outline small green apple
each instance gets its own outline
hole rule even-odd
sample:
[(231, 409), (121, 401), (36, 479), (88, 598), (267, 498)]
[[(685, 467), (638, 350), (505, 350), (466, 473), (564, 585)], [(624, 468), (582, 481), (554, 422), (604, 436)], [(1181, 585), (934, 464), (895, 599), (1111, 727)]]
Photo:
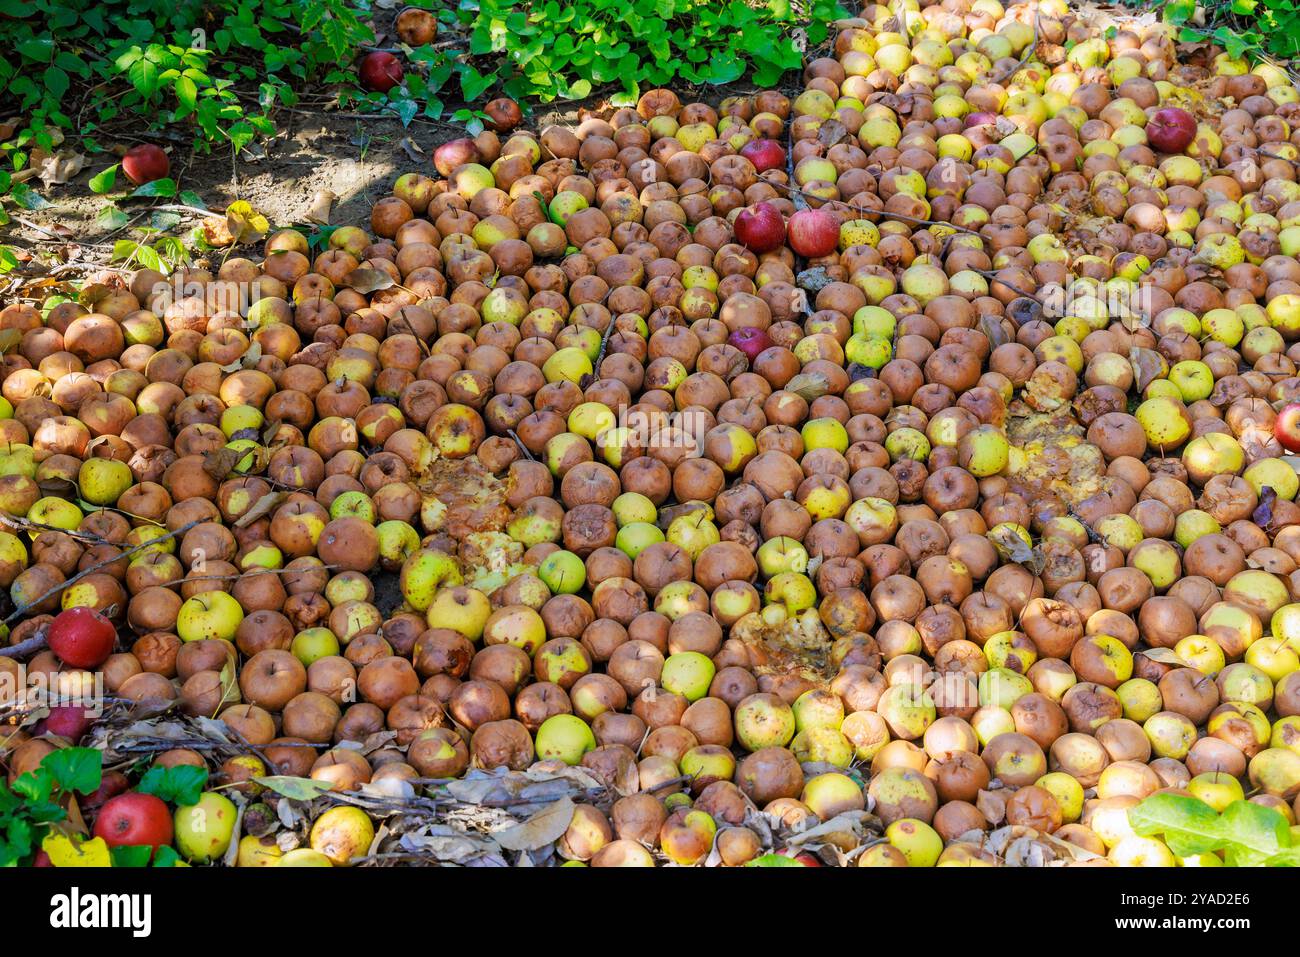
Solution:
[(538, 760), (558, 759), (571, 766), (579, 764), (586, 753), (596, 748), (596, 741), (590, 726), (580, 718), (570, 714), (558, 714), (547, 718), (537, 730), (535, 738), (535, 752)]

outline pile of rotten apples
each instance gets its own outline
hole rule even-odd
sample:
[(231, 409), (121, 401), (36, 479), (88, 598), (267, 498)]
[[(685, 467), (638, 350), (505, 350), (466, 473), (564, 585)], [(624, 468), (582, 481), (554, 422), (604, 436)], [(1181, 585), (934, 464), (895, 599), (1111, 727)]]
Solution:
[[(1300, 168), (1300, 95), (1281, 71), (1200, 50), (1183, 63), (1167, 26), (1098, 31), (1052, 0), (1003, 8), (996, 0), (901, 1), (836, 25), (833, 54), (808, 61), (797, 98), (773, 92), (686, 105), (666, 89), (573, 128), (490, 131), (438, 147), (433, 170), (400, 176), (367, 225), (337, 227), (319, 253), (293, 230), (271, 234), (260, 261), (230, 257), (212, 271), (100, 277), (90, 305), (7, 306), (0, 324), (18, 343), (3, 359), (2, 572), (21, 619), (9, 640), (49, 639), (24, 670), (68, 686), (99, 670), (114, 696), (222, 720), (258, 752), (212, 769), (236, 800), (249, 800), (261, 774), (309, 777), (343, 791), (403, 781), (418, 789), (480, 770), (586, 768), (609, 792), (577, 806), (552, 859), (602, 866), (749, 862), (783, 835), (859, 810), (879, 817), (884, 841), (831, 831), (817, 860), (866, 865), (997, 863), (981, 836), (998, 826), (1047, 835), (1088, 863), (1217, 864), (1214, 854), (1179, 862), (1162, 841), (1133, 833), (1127, 810), (1159, 790), (1268, 805), (1293, 823), (1300, 784), (1300, 478), (1286, 451), (1300, 449)], [(375, 826), (359, 807), (336, 807), (288, 855), (274, 834), (239, 848), (240, 863), (344, 863), (366, 853)], [(11, 776), (88, 729), (57, 710), (4, 744)], [(94, 830), (112, 842), (140, 841), (122, 807), (103, 803)], [(205, 760), (182, 748), (156, 755), (163, 767)]]

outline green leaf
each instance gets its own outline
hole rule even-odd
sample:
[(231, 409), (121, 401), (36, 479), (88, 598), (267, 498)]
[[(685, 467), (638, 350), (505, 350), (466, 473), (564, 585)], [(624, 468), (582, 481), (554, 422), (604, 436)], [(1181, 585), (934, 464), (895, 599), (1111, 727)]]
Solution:
[(1255, 866), (1290, 846), (1289, 824), (1283, 816), (1276, 810), (1244, 800), (1235, 800), (1221, 814), (1221, 826), (1224, 832), (1228, 866)]
[(50, 35), (32, 38), (16, 44), (15, 49), (24, 57), (43, 63), (48, 63), (52, 60), (54, 50), (53, 39)]
[(176, 182), (170, 178), (163, 178), (140, 185), (130, 194), (131, 198), (138, 197), (159, 197), (170, 198), (176, 195)]
[(126, 225), (129, 220), (126, 214), (115, 205), (109, 204), (99, 211), (95, 220), (95, 225), (101, 230), (107, 232), (114, 231)]
[(87, 794), (93, 793), (100, 787), (102, 772), (101, 762), (102, 756), (99, 750), (91, 748), (71, 747), (60, 749), (50, 753), (42, 761), (42, 766), (48, 769), (52, 774), (56, 783), (62, 790)]
[(103, 194), (112, 190), (115, 184), (117, 172), (119, 168), (119, 164), (114, 164), (92, 177), (89, 182), (89, 186), (92, 192), (99, 194)]
[(184, 204), (203, 210), (207, 210), (208, 208), (200, 195), (193, 191), (185, 190), (187, 191), (181, 191), (178, 198)]
[(165, 801), (181, 805), (196, 805), (207, 783), (209, 775), (207, 769), (188, 765), (165, 768), (155, 765), (148, 770), (142, 778), (136, 790), (142, 793), (153, 794)]
[(1197, 855), (1219, 849), (1223, 845), (1218, 813), (1204, 801), (1188, 796), (1165, 793), (1151, 795), (1129, 810), (1128, 817), (1134, 832), (1141, 836), (1161, 836), (1174, 854), (1181, 857)]
[(34, 191), (31, 187), (24, 183), (12, 184), (10, 195), (19, 206), (27, 210), (38, 210), (50, 207), (51, 203)]
[(278, 775), (277, 776), (255, 777), (254, 781), (277, 794), (293, 800), (310, 801), (331, 789), (329, 783), (301, 777)]
[(132, 845), (130, 846), (115, 846), (110, 849), (113, 867), (138, 868), (148, 867), (153, 849), (150, 845)]
[(174, 867), (180, 860), (178, 853), (169, 845), (163, 845), (157, 849), (153, 859), (153, 867)]

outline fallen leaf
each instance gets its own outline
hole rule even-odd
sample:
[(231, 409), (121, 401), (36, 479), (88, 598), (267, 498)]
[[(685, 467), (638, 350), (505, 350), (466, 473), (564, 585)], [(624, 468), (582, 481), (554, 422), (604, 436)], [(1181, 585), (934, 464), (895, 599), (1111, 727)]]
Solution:
[(337, 200), (337, 195), (331, 190), (319, 190), (314, 195), (306, 216), (309, 221), (323, 225), (329, 225), (332, 206)]
[(77, 841), (65, 834), (56, 832), (48, 835), (42, 842), (42, 848), (49, 857), (53, 867), (111, 867), (111, 855), (107, 844), (101, 836), (88, 841)]
[(573, 818), (575, 804), (567, 797), (563, 797), (536, 813), (526, 821), (496, 833), (493, 837), (501, 847), (511, 850), (537, 850), (555, 842), (564, 834)]
[(389, 274), (381, 270), (365, 268), (359, 268), (349, 273), (344, 279), (344, 285), (363, 295), (388, 289), (394, 286), (395, 282)]
[(226, 224), (237, 245), (256, 243), (265, 237), (271, 228), (266, 217), (254, 209), (248, 201), (240, 200), (229, 205), (226, 210)]
[(86, 157), (82, 154), (70, 150), (47, 154), (43, 150), (33, 149), (31, 156), (32, 165), (36, 170), (36, 174), (46, 186), (66, 184), (78, 175), (85, 165)]
[(246, 527), (257, 521), (261, 518), (272, 513), (284, 500), (288, 496), (286, 491), (274, 491), (260, 497), (247, 512), (235, 521), (234, 525), (241, 528)]
[(418, 163), (426, 157), (425, 151), (408, 136), (402, 139), (398, 144), (406, 153), (411, 160)]

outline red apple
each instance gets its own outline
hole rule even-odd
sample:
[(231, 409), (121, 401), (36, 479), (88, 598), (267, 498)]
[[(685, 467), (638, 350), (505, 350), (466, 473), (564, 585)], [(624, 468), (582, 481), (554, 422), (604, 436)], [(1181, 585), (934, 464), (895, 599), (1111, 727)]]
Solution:
[(731, 333), (728, 337), (728, 342), (744, 353), (752, 364), (758, 355), (773, 344), (771, 339), (766, 331), (755, 327), (744, 327)]
[(103, 805), (96, 819), (93, 831), (95, 836), (103, 838), (109, 846), (150, 846), (155, 849), (170, 844), (173, 838), (173, 827), (172, 816), (166, 804), (159, 798), (153, 795), (132, 792), (113, 797)]
[(737, 216), (733, 226), (736, 239), (744, 246), (759, 254), (771, 251), (781, 247), (786, 239), (786, 227), (780, 210), (769, 202), (761, 202), (755, 205), (741, 210)]
[(832, 214), (820, 209), (805, 209), (797, 212), (790, 218), (787, 226), (790, 247), (798, 254), (806, 258), (816, 258), (826, 256), (835, 251), (839, 237), (839, 222)]
[(1187, 111), (1174, 107), (1166, 107), (1155, 112), (1148, 121), (1145, 128), (1149, 145), (1162, 153), (1181, 153), (1190, 145), (1196, 135), (1197, 125), (1195, 118)]
[(92, 810), (101, 806), (111, 799), (126, 791), (129, 786), (129, 780), (121, 771), (106, 771), (102, 773), (100, 788), (85, 797), (79, 802), (82, 810)]
[(167, 177), (170, 172), (170, 163), (167, 154), (159, 147), (153, 144), (141, 144), (131, 148), (124, 154), (121, 164), (123, 171), (129, 180), (136, 185), (140, 185)]
[(80, 740), (93, 724), (93, 719), (88, 716), (84, 707), (77, 705), (61, 705), (51, 707), (49, 715), (38, 723), (39, 733), (51, 733), (65, 738), (74, 743)]
[(62, 662), (75, 668), (93, 669), (102, 664), (112, 653), (116, 640), (116, 630), (111, 621), (90, 607), (75, 607), (62, 612), (48, 625), (47, 640), (50, 648)]
[(403, 82), (404, 71), (400, 62), (393, 54), (382, 51), (375, 51), (368, 54), (361, 60), (359, 71), (361, 85), (369, 91), (386, 92)]
[(54, 867), (48, 853), (43, 850), (38, 850), (33, 859), (32, 866), (37, 867)]
[(480, 159), (480, 153), (473, 139), (467, 138), (458, 138), (442, 144), (435, 149), (433, 156), (433, 163), (438, 172), (445, 177), (449, 177), (457, 167), (470, 163), (477, 163)]
[(740, 155), (750, 160), (759, 173), (771, 169), (783, 169), (786, 164), (786, 156), (785, 151), (775, 140), (760, 138), (751, 141), (743, 145), (740, 150)]
[(1300, 402), (1292, 402), (1282, 408), (1275, 419), (1274, 428), (1274, 436), (1282, 447), (1291, 452), (1300, 452)]
[(978, 111), (967, 114), (964, 120), (964, 128), (968, 129), (974, 126), (996, 123), (999, 114), (985, 111)]

